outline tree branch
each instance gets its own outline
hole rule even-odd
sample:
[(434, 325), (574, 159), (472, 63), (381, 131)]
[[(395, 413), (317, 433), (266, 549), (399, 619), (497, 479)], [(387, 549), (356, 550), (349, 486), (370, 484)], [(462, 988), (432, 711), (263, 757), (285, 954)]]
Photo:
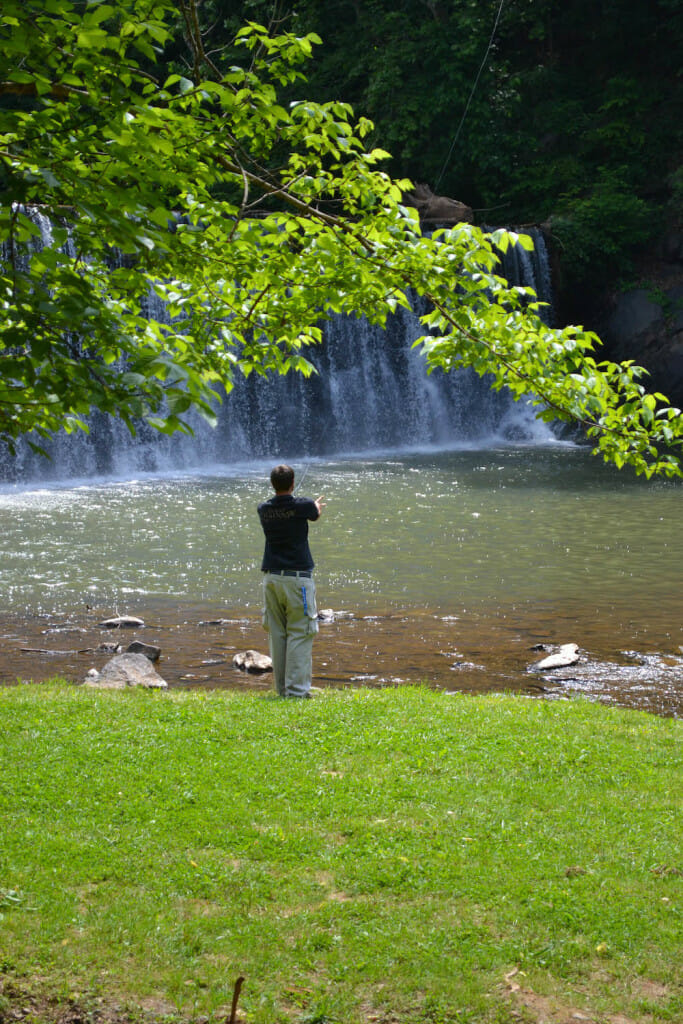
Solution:
[[(5, 81), (0, 83), (0, 95), (6, 95), (29, 96), (36, 97), (46, 94), (38, 91), (35, 83), (18, 83)], [(90, 98), (90, 93), (85, 89), (79, 89), (58, 83), (52, 84), (48, 93), (52, 98), (59, 99), (66, 99), (73, 95)]]

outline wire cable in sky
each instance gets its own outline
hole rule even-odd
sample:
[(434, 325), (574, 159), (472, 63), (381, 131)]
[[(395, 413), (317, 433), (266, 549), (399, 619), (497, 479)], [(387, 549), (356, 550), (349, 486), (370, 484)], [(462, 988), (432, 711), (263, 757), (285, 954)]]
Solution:
[(444, 174), (452, 155), (464, 123), (481, 75), (493, 43), (504, 4), (505, 0), (500, 0), (500, 2), (491, 34), (489, 40), (487, 48), (478, 71), (468, 99), (467, 103), (451, 145), (447, 156), (433, 190), (437, 191)]

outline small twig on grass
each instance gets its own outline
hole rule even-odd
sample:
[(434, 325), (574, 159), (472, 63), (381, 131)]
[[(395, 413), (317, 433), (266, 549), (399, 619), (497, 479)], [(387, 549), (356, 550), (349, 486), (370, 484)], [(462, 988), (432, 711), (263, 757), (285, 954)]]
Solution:
[(231, 1009), (230, 1016), (228, 1024), (236, 1024), (236, 1016), (237, 1006), (241, 989), (245, 978), (241, 976), (236, 981), (234, 987)]

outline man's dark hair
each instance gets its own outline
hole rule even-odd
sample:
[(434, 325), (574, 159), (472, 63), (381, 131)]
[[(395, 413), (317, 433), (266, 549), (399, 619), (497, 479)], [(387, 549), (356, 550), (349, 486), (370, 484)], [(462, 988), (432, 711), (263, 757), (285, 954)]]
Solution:
[(292, 485), (294, 480), (294, 471), (289, 465), (281, 464), (273, 468), (270, 477), (271, 483), (276, 492), (287, 492)]

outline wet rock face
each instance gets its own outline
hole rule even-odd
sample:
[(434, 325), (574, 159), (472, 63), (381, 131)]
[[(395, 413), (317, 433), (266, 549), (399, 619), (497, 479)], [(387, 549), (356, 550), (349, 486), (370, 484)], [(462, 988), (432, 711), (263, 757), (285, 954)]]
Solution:
[(630, 359), (649, 370), (650, 376), (643, 382), (649, 391), (662, 391), (674, 405), (683, 406), (683, 227), (670, 225), (665, 231), (655, 249), (645, 261), (641, 272), (642, 282), (637, 286), (611, 297), (608, 311), (596, 328), (606, 346), (609, 358), (619, 362)]
[(683, 284), (677, 284), (668, 289), (653, 292), (641, 287), (624, 293), (615, 298), (613, 309), (604, 327), (603, 336), (609, 347), (611, 358), (620, 362), (630, 358), (650, 371), (650, 378), (644, 382), (649, 390), (662, 391), (674, 404), (683, 405)]

